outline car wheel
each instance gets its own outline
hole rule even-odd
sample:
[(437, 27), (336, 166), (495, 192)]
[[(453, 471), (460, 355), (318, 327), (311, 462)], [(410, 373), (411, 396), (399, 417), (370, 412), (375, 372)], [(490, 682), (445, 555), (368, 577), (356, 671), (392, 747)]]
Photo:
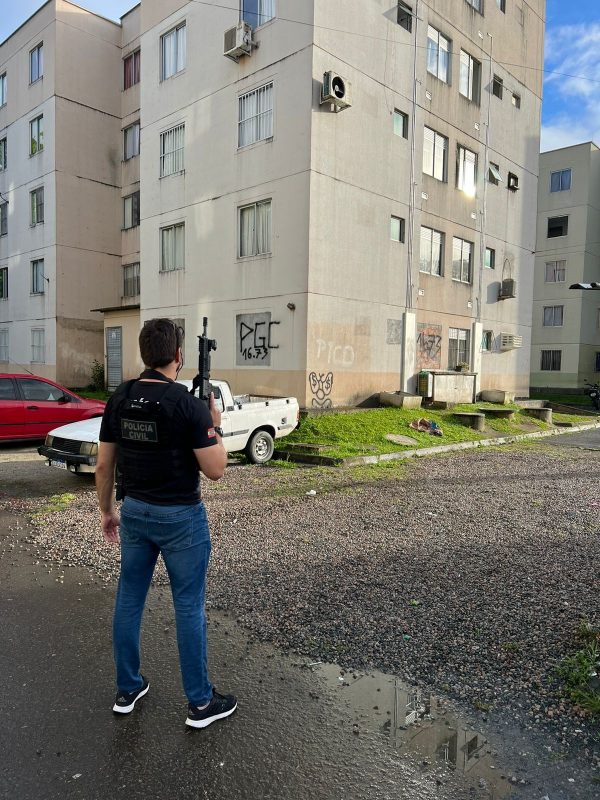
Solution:
[(270, 433), (264, 430), (257, 430), (251, 437), (245, 449), (245, 453), (249, 461), (254, 464), (263, 464), (269, 461), (272, 457), (274, 450), (274, 443), (273, 438)]

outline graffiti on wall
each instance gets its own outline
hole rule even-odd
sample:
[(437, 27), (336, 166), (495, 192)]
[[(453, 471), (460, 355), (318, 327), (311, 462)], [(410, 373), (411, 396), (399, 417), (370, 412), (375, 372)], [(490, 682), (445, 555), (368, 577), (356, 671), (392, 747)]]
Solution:
[(441, 363), (442, 326), (428, 323), (419, 323), (417, 326), (417, 342), (416, 365), (418, 369), (440, 369)]
[(354, 364), (355, 358), (355, 352), (353, 346), (340, 344), (333, 340), (328, 341), (319, 337), (316, 341), (317, 355), (317, 360), (325, 360), (328, 365), (342, 367), (350, 367)]
[(259, 313), (243, 314), (236, 316), (236, 366), (252, 365), (271, 366), (271, 351), (278, 349), (279, 345), (275, 344), (276, 332), (279, 321), (271, 321), (271, 312), (263, 312)]
[(309, 375), (309, 383), (312, 394), (312, 406), (315, 408), (332, 408), (332, 401), (330, 397), (332, 390), (334, 377), (332, 372), (322, 373), (311, 372)]

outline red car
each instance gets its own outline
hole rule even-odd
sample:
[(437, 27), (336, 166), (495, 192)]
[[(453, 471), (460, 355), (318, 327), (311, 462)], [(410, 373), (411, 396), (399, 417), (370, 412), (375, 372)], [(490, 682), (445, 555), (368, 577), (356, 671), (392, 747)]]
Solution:
[(103, 415), (105, 401), (84, 399), (50, 380), (32, 375), (0, 373), (0, 440), (43, 439), (51, 429), (64, 424)]

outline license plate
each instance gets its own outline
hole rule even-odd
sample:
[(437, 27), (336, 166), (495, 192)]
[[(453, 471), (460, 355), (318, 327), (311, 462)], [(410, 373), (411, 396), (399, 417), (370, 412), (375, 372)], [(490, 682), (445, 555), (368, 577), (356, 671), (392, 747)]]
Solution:
[(53, 459), (49, 461), (49, 465), (51, 466), (58, 467), (56, 468), (67, 470), (67, 464), (65, 461)]

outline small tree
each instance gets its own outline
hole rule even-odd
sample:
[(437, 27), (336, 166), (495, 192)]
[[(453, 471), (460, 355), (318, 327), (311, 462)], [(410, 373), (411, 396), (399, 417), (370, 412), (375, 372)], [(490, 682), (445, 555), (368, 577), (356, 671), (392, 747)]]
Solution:
[(100, 363), (97, 359), (93, 360), (91, 368), (91, 381), (90, 385), (93, 390), (98, 391), (103, 391), (105, 388), (105, 374), (104, 365)]

